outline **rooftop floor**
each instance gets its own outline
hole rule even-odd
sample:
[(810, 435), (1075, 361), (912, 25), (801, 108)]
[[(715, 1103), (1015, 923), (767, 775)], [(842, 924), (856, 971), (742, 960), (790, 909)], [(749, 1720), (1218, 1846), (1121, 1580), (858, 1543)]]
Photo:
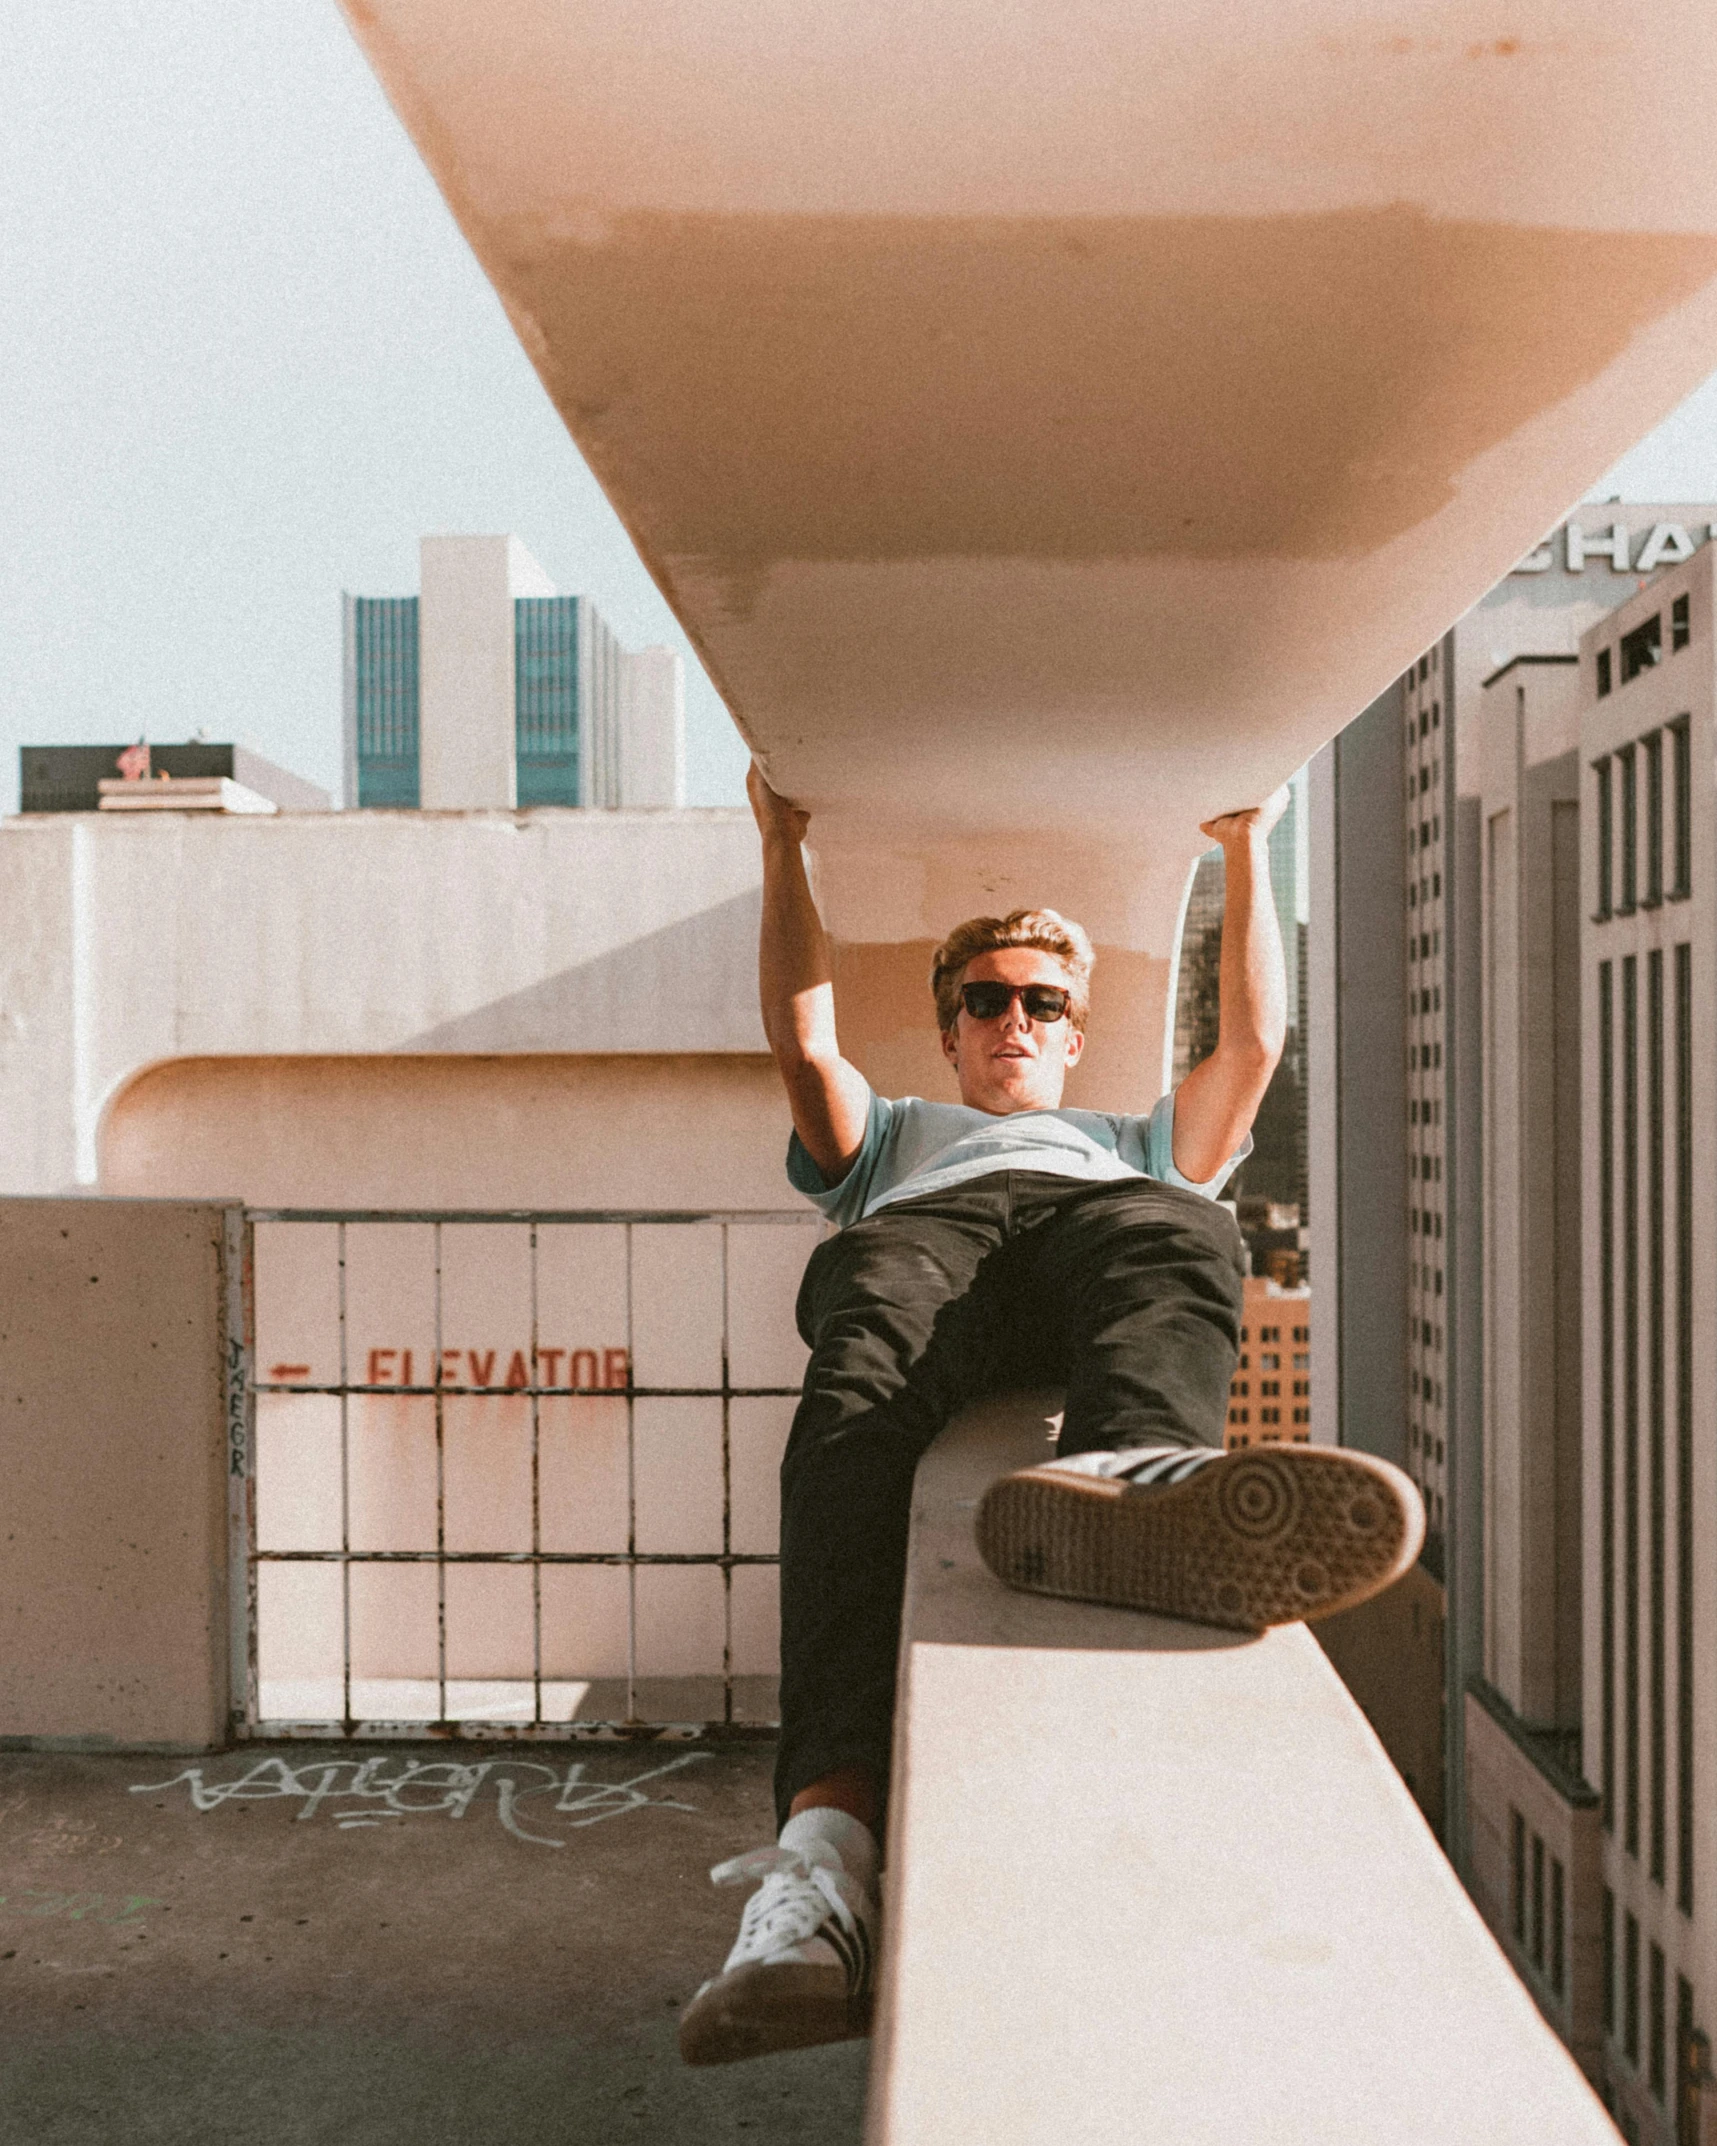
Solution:
[(708, 1884), (709, 1865), (771, 1838), (768, 1746), (509, 1746), (253, 1747), (199, 1759), (13, 1752), (0, 1758), (0, 2134), (6, 2146), (142, 2146), (207, 2138), (228, 2146), (422, 2146), (505, 2139), (512, 2146), (745, 2139), (753, 2146), (844, 2146), (860, 2138), (868, 2044), (851, 2044), (705, 2072), (682, 2067), (674, 2044), (678, 2010), (729, 1947), (744, 1894)]

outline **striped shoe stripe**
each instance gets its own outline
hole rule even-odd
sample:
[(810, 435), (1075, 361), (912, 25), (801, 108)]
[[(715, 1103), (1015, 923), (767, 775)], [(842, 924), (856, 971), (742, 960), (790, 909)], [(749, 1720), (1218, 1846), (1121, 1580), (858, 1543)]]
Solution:
[(1149, 1453), (1136, 1464), (1118, 1472), (1118, 1478), (1140, 1486), (1184, 1481), (1207, 1463), (1224, 1457), (1221, 1448), (1178, 1447)]

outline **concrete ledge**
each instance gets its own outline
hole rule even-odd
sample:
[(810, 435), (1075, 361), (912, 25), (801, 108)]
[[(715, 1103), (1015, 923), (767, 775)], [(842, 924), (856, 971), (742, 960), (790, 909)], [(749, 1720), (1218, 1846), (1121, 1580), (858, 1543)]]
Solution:
[(1614, 2146), (1611, 2122), (1496, 1946), (1368, 1725), (1304, 1626), (1254, 1639), (1009, 1593), (988, 1577), (972, 1546), (971, 1510), (986, 1481), (1045, 1452), (1047, 1399), (1011, 1395), (965, 1413), (919, 1467), (902, 1644), (885, 1955), (870, 2095), (869, 2146), (940, 2146), (951, 2137), (996, 2146), (1133, 2146), (1150, 2139), (1181, 2146), (1377, 2146), (1383, 2141)]
[(0, 1473), (5, 1483), (4, 1567), (0, 1571), (0, 1738), (9, 1748), (170, 1750), (206, 1748), (225, 1740), (229, 1708), (227, 1387), (228, 1299), (238, 1214), (221, 1203), (24, 1198), (0, 1200)]

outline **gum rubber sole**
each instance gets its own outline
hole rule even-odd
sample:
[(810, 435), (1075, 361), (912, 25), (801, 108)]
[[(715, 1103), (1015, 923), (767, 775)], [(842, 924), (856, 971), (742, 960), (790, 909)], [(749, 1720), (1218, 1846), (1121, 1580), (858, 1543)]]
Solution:
[(871, 2025), (872, 1999), (849, 1994), (845, 1970), (832, 1964), (750, 1962), (720, 1975), (699, 1991), (680, 2018), (679, 2045), (682, 2059), (693, 2066), (739, 2061), (777, 2052), (868, 2036)]
[(992, 1574), (1015, 1588), (1250, 1631), (1326, 1616), (1356, 1605), (1387, 1586), (1410, 1567), (1424, 1540), (1424, 1508), (1412, 1480), (1389, 1463), (1346, 1449), (1287, 1446), (1233, 1452), (1200, 1468), (1183, 1483), (1149, 1488), (1040, 1466), (993, 1482), (977, 1507), (976, 1530), (979, 1551)]

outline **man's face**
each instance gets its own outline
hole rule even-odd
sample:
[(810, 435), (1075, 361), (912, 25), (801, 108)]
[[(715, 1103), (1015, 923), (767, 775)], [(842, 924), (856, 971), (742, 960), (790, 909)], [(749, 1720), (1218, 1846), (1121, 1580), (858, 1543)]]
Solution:
[[(958, 1078), (962, 1103), (994, 1115), (1059, 1108), (1066, 1073), (1080, 1058), (1085, 1037), (1065, 1017), (1052, 1023), (1030, 1021), (1016, 996), (1002, 1016), (978, 1021), (962, 1005), (954, 1031), (942, 1033), (941, 1045)], [(1046, 984), (1066, 989), (1070, 980), (1059, 960), (1036, 948), (1007, 948), (976, 956), (962, 971), (961, 983), (993, 981), (1011, 984)]]

